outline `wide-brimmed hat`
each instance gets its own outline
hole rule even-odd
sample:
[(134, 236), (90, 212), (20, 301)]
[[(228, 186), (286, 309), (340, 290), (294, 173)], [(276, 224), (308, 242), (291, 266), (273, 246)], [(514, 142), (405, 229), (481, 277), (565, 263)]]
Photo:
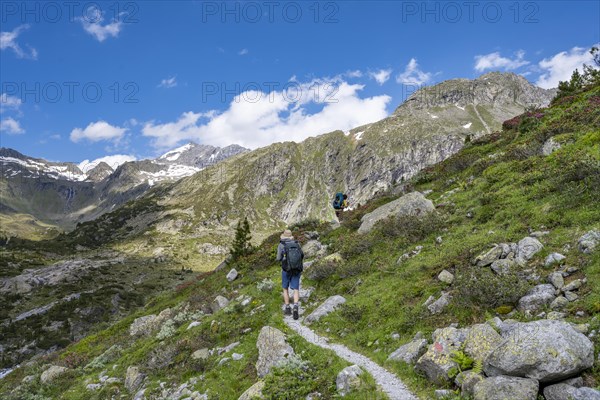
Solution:
[(286, 229), (282, 234), (280, 237), (282, 239), (288, 239), (293, 238), (293, 235), (291, 231), (292, 230)]

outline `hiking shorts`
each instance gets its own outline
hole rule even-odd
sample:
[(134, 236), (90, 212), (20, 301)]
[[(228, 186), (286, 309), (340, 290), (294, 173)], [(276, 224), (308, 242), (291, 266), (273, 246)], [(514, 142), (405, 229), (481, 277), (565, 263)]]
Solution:
[(294, 274), (289, 273), (283, 270), (282, 271), (282, 288), (285, 289), (299, 290), (300, 280), (300, 273)]

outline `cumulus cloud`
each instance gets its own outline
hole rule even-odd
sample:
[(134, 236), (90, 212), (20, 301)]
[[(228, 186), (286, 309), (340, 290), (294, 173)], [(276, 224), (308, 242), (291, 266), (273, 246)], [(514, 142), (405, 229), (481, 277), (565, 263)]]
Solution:
[(172, 88), (177, 86), (177, 84), (176, 77), (174, 76), (169, 78), (161, 80), (161, 82), (158, 86), (158, 87), (167, 88)]
[(420, 69), (416, 59), (412, 58), (409, 62), (405, 68), (404, 72), (400, 73), (396, 78), (396, 82), (402, 84), (407, 84), (419, 86), (428, 83), (431, 79), (433, 73), (425, 72)]
[(17, 42), (17, 39), (19, 35), (30, 27), (27, 23), (18, 27), (11, 31), (4, 32), (0, 32), (0, 50), (12, 49), (14, 51), (18, 58), (22, 58), (37, 59), (38, 54), (37, 50), (27, 45), (28, 51), (24, 50)]
[(0, 120), (0, 132), (5, 132), (9, 134), (21, 134), (25, 133), (24, 129), (21, 127), (19, 121), (16, 120), (10, 117), (8, 117), (8, 118)]
[(2, 113), (7, 110), (12, 110), (17, 111), (21, 108), (22, 103), (21, 99), (15, 96), (8, 95), (7, 93), (3, 93), (1, 94), (0, 95), (0, 113)]
[(91, 35), (100, 42), (102, 42), (110, 37), (117, 38), (123, 26), (123, 23), (118, 18), (109, 23), (102, 25), (104, 18), (101, 10), (96, 7), (90, 6), (86, 12), (86, 17), (77, 17), (86, 32)]
[(583, 73), (583, 64), (593, 65), (593, 59), (588, 49), (578, 47), (574, 47), (568, 51), (563, 51), (549, 58), (544, 59), (538, 63), (539, 68), (544, 71), (539, 77), (535, 84), (543, 88), (553, 88), (557, 87), (560, 81), (568, 81), (576, 68)]
[(516, 53), (514, 58), (502, 57), (499, 52), (495, 52), (485, 55), (479, 55), (475, 56), (475, 70), (479, 72), (492, 69), (513, 70), (530, 63), (524, 59), (525, 52), (521, 50)]
[(119, 166), (125, 162), (136, 161), (137, 159), (135, 156), (131, 155), (115, 154), (117, 155), (111, 155), (98, 158), (91, 161), (87, 159), (79, 163), (78, 166), (84, 173), (88, 172), (99, 164), (99, 163), (104, 162), (110, 166), (114, 170)]
[(77, 128), (73, 129), (70, 134), (70, 139), (74, 142), (78, 142), (84, 140), (88, 140), (92, 142), (105, 141), (119, 141), (123, 136), (127, 130), (126, 128), (122, 128), (117, 126), (113, 126), (104, 121), (98, 121), (89, 124), (85, 129)]
[(390, 77), (392, 72), (392, 69), (381, 69), (377, 71), (371, 71), (369, 72), (369, 76), (370, 78), (375, 80), (379, 85), (382, 85), (389, 80)]
[(384, 118), (387, 114), (386, 109), (391, 97), (385, 95), (362, 98), (358, 95), (365, 85), (347, 83), (342, 77), (316, 79), (309, 82), (298, 82), (293, 78), (284, 90), (267, 93), (257, 90), (243, 92), (233, 99), (226, 110), (221, 112), (211, 111), (205, 113), (189, 111), (182, 114), (176, 121), (164, 123), (146, 122), (142, 130), (143, 135), (152, 138), (152, 145), (159, 150), (169, 149), (184, 141), (192, 140), (201, 143), (223, 146), (235, 143), (250, 148), (255, 148), (282, 141), (301, 141), (307, 138), (335, 130), (345, 130)]

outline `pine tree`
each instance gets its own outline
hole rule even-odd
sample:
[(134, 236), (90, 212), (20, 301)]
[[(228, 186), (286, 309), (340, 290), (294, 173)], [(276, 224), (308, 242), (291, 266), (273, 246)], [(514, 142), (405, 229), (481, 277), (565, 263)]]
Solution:
[(230, 251), (232, 258), (232, 262), (242, 257), (247, 255), (251, 252), (252, 248), (251, 243), (251, 235), (250, 226), (246, 216), (243, 221), (239, 221), (236, 229), (235, 238), (232, 247)]

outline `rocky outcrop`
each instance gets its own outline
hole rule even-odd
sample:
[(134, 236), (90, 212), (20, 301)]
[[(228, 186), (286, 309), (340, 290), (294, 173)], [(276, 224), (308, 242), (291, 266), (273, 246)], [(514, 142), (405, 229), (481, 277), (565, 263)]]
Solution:
[(555, 298), (555, 287), (551, 284), (542, 284), (536, 286), (529, 290), (525, 296), (520, 299), (518, 305), (518, 309), (524, 312), (535, 312), (546, 306), (549, 306)]
[(65, 367), (52, 365), (54, 366), (51, 366), (41, 374), (40, 381), (44, 384), (48, 384), (69, 371), (69, 369)]
[(213, 313), (215, 313), (224, 308), (229, 304), (229, 300), (226, 298), (220, 295), (218, 295), (214, 300), (212, 304), (211, 305), (211, 309)]
[(345, 303), (346, 299), (342, 296), (338, 295), (335, 295), (330, 297), (318, 307), (309, 315), (305, 318), (304, 322), (307, 324), (314, 322), (336, 310), (340, 305)]
[(125, 378), (125, 386), (130, 393), (134, 393), (140, 388), (143, 383), (145, 378), (145, 374), (141, 373), (137, 366), (130, 366), (127, 370)]
[(474, 386), (473, 394), (474, 400), (536, 400), (539, 388), (539, 384), (536, 380), (505, 376), (498, 376), (483, 380)]
[(294, 354), (293, 348), (286, 342), (285, 335), (278, 329), (268, 326), (264, 326), (260, 331), (257, 342), (258, 354), (258, 359), (256, 365), (257, 375), (262, 378), (270, 372), (272, 368), (282, 363), (290, 356)]
[(427, 340), (422, 338), (420, 339), (415, 338), (412, 341), (405, 344), (400, 347), (389, 356), (387, 360), (402, 361), (406, 363), (413, 364), (426, 352), (427, 348)]
[(475, 360), (483, 362), (502, 342), (502, 338), (489, 324), (478, 324), (470, 327), (466, 336), (464, 344), (464, 352)]
[(535, 238), (531, 237), (526, 237), (518, 242), (517, 255), (516, 253), (517, 258), (521, 260), (528, 261), (533, 258), (533, 256), (542, 250), (543, 246), (541, 242)]
[(336, 387), (338, 392), (340, 396), (344, 396), (359, 388), (362, 382), (360, 377), (363, 373), (362, 369), (357, 365), (353, 365), (343, 369), (337, 376), (336, 381)]
[(423, 216), (435, 210), (434, 204), (419, 192), (414, 192), (405, 195), (396, 200), (386, 204), (363, 216), (361, 220), (361, 225), (358, 230), (358, 233), (362, 234), (367, 233), (372, 230), (376, 223), (380, 221), (391, 217), (408, 216), (414, 216), (416, 217)]
[(581, 252), (585, 254), (589, 254), (593, 252), (600, 243), (600, 231), (596, 230), (591, 230), (582, 236), (578, 241), (578, 247)]
[(585, 387), (579, 388), (563, 383), (558, 383), (560, 384), (551, 385), (544, 388), (543, 393), (546, 400), (600, 400), (600, 391)]
[(507, 375), (530, 378), (543, 382), (557, 382), (571, 377), (592, 366), (594, 361), (594, 350), (592, 342), (584, 335), (576, 331), (570, 324), (561, 321), (545, 320), (540, 320), (527, 323), (514, 323), (501, 344), (492, 351), (485, 361), (484, 370), (487, 376)]

